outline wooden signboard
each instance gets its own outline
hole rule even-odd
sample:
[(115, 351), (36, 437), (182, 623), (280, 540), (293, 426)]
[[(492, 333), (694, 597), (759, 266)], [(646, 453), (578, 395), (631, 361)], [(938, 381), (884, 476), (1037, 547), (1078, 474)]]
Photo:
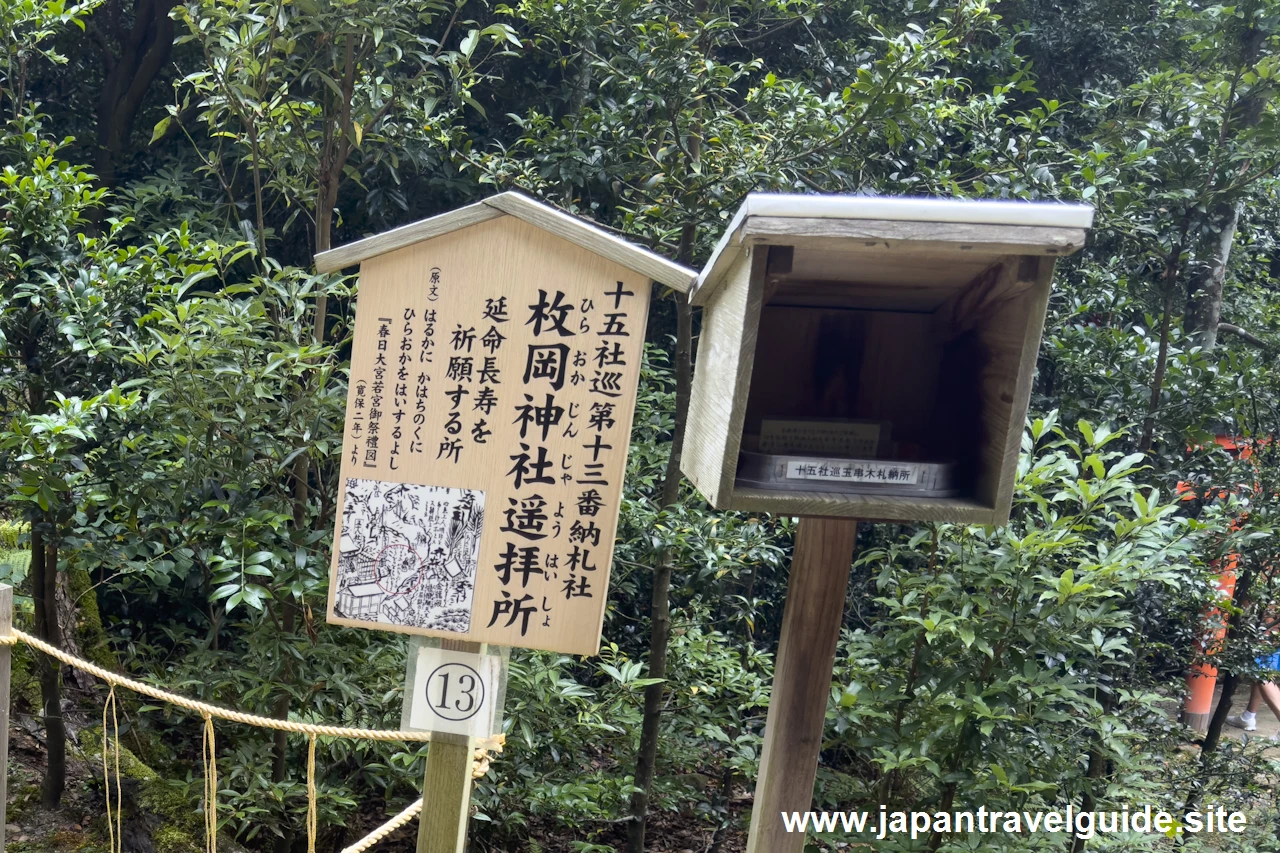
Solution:
[(577, 654), (598, 652), (651, 288), (651, 277), (521, 217), (495, 212), (481, 221), (362, 259), (327, 617), (335, 624)]

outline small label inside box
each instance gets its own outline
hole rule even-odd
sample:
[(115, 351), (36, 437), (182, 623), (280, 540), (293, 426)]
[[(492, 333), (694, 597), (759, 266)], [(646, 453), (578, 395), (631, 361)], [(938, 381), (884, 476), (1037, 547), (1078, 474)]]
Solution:
[(880, 422), (829, 420), (796, 420), (765, 419), (761, 422), (760, 452), (781, 454), (798, 453), (816, 453), (852, 457), (877, 457), (882, 441), (888, 439), (888, 425)]
[(852, 483), (866, 483), (914, 485), (919, 483), (921, 471), (920, 466), (908, 463), (882, 462), (863, 460), (813, 460), (791, 460), (787, 461), (786, 479), (836, 481)]

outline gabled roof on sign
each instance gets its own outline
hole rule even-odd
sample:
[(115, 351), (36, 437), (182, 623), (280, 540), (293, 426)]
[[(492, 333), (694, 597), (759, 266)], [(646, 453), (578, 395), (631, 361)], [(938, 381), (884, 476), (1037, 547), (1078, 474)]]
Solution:
[(687, 292), (698, 275), (695, 271), (617, 237), (587, 221), (568, 214), (516, 192), (504, 192), (479, 202), (326, 251), (315, 256), (315, 266), (318, 272), (336, 271), (374, 257), (489, 220), (509, 215), (557, 235), (575, 244), (680, 292)]
[(883, 197), (836, 195), (750, 193), (732, 219), (690, 293), (693, 304), (704, 304), (744, 247), (753, 243), (784, 245), (824, 240), (828, 246), (845, 239), (851, 248), (876, 244), (930, 245), (934, 250), (941, 244), (954, 243), (957, 250), (980, 253), (989, 249), (1009, 253), (1066, 255), (1080, 249), (1095, 212), (1091, 205), (1038, 201), (968, 200), (918, 197)]

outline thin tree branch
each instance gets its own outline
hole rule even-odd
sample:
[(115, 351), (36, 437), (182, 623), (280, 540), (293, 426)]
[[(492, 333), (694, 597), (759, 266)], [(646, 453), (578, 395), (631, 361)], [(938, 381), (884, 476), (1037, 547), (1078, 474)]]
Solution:
[(1224, 322), (1220, 322), (1218, 328), (1220, 332), (1226, 332), (1232, 334), (1261, 349), (1269, 351), (1272, 347), (1272, 345), (1245, 329), (1233, 324)]

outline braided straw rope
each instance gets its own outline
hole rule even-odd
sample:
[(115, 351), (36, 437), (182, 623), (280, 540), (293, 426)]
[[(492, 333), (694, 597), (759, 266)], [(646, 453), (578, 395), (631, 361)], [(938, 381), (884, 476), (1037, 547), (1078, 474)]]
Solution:
[(218, 824), (216, 811), (218, 787), (217, 778), (215, 731), (211, 714), (204, 711), (203, 716), (204, 721), (202, 747), (202, 758), (205, 770), (204, 805), (203, 809), (205, 822), (206, 853), (216, 853)]
[(375, 845), (397, 830), (409, 823), (420, 813), (423, 807), (423, 799), (419, 798), (390, 820), (354, 844), (343, 848), (342, 853), (362, 853)]
[[(343, 848), (341, 853), (363, 853), (409, 822), (420, 813), (423, 807), (423, 799), (419, 798), (394, 817), (354, 844)], [(501, 753), (505, 740), (505, 735), (494, 736), (501, 742), (495, 747), (478, 747), (474, 750), (472, 778), (481, 779), (488, 771), (490, 764), (489, 749)]]
[[(111, 686), (103, 712), (103, 754), (104, 778), (108, 786), (107, 811), (110, 851), (118, 851), (122, 843), (118, 721), (115, 691), (117, 686), (194, 711), (203, 717), (203, 736), (202, 755), (205, 766), (204, 809), (207, 853), (216, 853), (217, 821), (216, 811), (217, 789), (216, 753), (213, 717), (254, 726), (308, 735), (307, 779), (308, 801), (307, 828), (309, 853), (314, 853), (317, 830), (317, 791), (315, 783), (315, 749), (317, 736), (385, 741), (424, 742), (431, 740), (429, 732), (362, 729), (311, 724), (252, 715), (184, 697), (110, 671), (71, 654), (15, 628), (10, 635), (0, 637), (0, 646), (11, 646), (22, 642), (60, 661), (97, 677)], [(420, 798), (395, 817), (355, 844), (344, 849), (341, 853), (362, 853), (410, 821), (421, 812), (424, 801)], [(505, 735), (474, 739), (473, 778), (481, 778), (490, 766), (489, 752), (501, 753), (505, 742)], [(109, 707), (113, 723), (117, 788), (115, 813), (116, 825), (112, 827), (112, 811), (107, 768), (107, 715)]]
[(317, 803), (318, 795), (315, 780), (315, 759), (316, 735), (309, 735), (306, 780), (308, 795), (307, 830), (308, 838), (308, 853), (315, 853), (315, 841), (317, 833)]
[[(109, 694), (103, 708), (103, 729), (102, 760), (103, 764), (107, 827), (109, 836), (109, 853), (121, 853), (123, 846), (122, 819), (122, 788), (121, 784), (119, 731), (115, 685), (111, 685)], [(110, 786), (110, 777), (108, 761), (108, 711), (109, 709), (114, 733), (114, 748), (116, 788), (115, 826), (112, 822), (112, 800)]]
[[(218, 718), (253, 726), (315, 736), (382, 741), (425, 742), (431, 740), (431, 733), (421, 731), (379, 730), (322, 725), (258, 716), (187, 698), (121, 675), (65, 652), (33, 636), (15, 628), (9, 637), (0, 637), (0, 645), (13, 645), (20, 641), (60, 661), (97, 677), (111, 685), (123, 687), (138, 693), (188, 709), (205, 716)], [(477, 747), (499, 751), (504, 740), (502, 735), (475, 739)]]
[[(103, 752), (104, 778), (108, 786), (107, 811), (110, 850), (119, 850), (123, 839), (120, 831), (121, 811), (118, 727), (115, 690), (117, 686), (194, 711), (203, 717), (203, 739), (202, 752), (205, 769), (204, 809), (207, 853), (216, 853), (218, 823), (216, 814), (217, 786), (216, 754), (213, 717), (254, 726), (308, 735), (307, 779), (308, 799), (307, 829), (309, 853), (314, 853), (317, 827), (317, 791), (315, 783), (315, 748), (317, 736), (384, 741), (425, 742), (431, 739), (430, 732), (364, 729), (312, 724), (258, 716), (187, 698), (121, 675), (66, 652), (14, 627), (11, 634), (0, 637), (0, 646), (12, 646), (22, 642), (64, 663), (93, 675), (111, 686), (103, 715)], [(344, 848), (343, 853), (363, 853), (422, 812), (423, 801), (421, 797), (395, 817), (354, 845)], [(473, 777), (478, 779), (487, 773), (490, 763), (489, 752), (501, 753), (505, 742), (505, 735), (474, 739)], [(116, 826), (112, 827), (111, 797), (109, 792), (107, 718), (108, 707), (113, 721), (117, 789), (115, 814)]]

